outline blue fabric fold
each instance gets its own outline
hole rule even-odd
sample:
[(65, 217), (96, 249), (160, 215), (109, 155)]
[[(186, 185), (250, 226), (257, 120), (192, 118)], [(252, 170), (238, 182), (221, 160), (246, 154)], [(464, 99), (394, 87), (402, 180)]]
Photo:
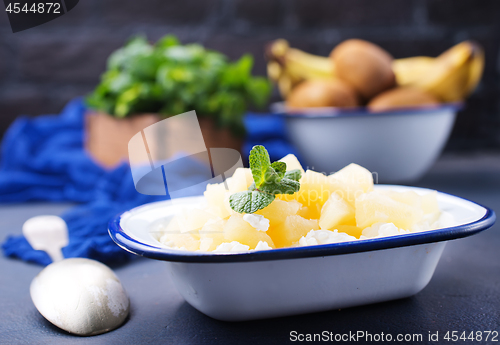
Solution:
[[(65, 257), (83, 257), (95, 259), (108, 264), (123, 263), (130, 259), (131, 255), (117, 246), (108, 235), (107, 226), (110, 219), (116, 215), (139, 205), (168, 198), (167, 196), (152, 196), (139, 194), (135, 189), (129, 166), (125, 163), (113, 169), (105, 169), (94, 162), (84, 149), (84, 115), (86, 110), (81, 99), (75, 99), (68, 104), (59, 115), (47, 115), (34, 118), (20, 117), (12, 124), (4, 137), (1, 148), (0, 177), (0, 203), (40, 200), (57, 202), (70, 201), (81, 203), (62, 215), (68, 226), (69, 236), (69, 245), (62, 249)], [(247, 153), (255, 143), (265, 145), (273, 161), (295, 150), (286, 141), (286, 132), (283, 121), (278, 117), (248, 114), (245, 119), (248, 135), (244, 148)], [(6, 256), (44, 265), (51, 263), (49, 256), (44, 252), (34, 250), (22, 235), (10, 235), (2, 245), (3, 251)], [(188, 172), (191, 167), (187, 166), (175, 173), (178, 179), (194, 178)], [(12, 229), (12, 233), (19, 233), (21, 229)]]

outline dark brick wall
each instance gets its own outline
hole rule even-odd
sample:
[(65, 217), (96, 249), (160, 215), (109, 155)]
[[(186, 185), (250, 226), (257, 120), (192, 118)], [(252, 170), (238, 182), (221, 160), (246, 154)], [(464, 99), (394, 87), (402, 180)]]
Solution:
[(263, 58), (263, 46), (267, 41), (281, 37), (288, 39), (292, 45), (317, 54), (328, 54), (334, 45), (345, 39), (356, 37), (373, 41), (391, 52), (396, 58), (417, 55), (436, 55), (462, 40), (473, 39), (481, 43), (486, 51), (486, 71), (481, 85), (468, 101), (466, 109), (460, 114), (447, 150), (500, 149), (500, 0), (167, 0), (80, 0), (78, 6), (64, 16), (42, 26), (14, 34), (10, 30), (6, 14), (0, 13), (0, 136), (17, 115), (24, 114), (34, 115), (59, 112), (63, 105), (73, 97), (86, 94), (94, 87), (105, 67), (106, 57), (132, 34), (144, 33), (153, 41), (167, 33), (174, 33), (184, 42), (198, 42), (236, 58), (248, 51), (256, 57), (255, 73), (265, 75), (265, 62)]

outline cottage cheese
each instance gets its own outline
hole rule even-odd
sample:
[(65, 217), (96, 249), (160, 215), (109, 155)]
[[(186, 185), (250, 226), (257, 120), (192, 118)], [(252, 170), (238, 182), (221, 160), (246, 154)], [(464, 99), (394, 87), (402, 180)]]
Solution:
[(230, 253), (245, 252), (249, 251), (250, 246), (244, 245), (236, 241), (229, 242), (231, 243), (225, 242), (223, 243), (218, 246), (217, 247), (213, 252), (218, 253)]
[(358, 239), (353, 236), (348, 235), (347, 233), (339, 232), (336, 230), (332, 231), (328, 230), (311, 230), (308, 234), (300, 239), (298, 243), (299, 246), (305, 246), (322, 244), (337, 243), (341, 242), (354, 241)]
[(413, 228), (412, 227), (412, 232), (419, 232), (437, 229), (449, 227), (454, 226), (456, 222), (452, 214), (443, 210), (440, 214), (427, 215), (421, 223), (415, 224)]
[(246, 252), (253, 251), (268, 250), (273, 249), (273, 248), (269, 246), (267, 242), (263, 241), (259, 241), (255, 249), (251, 250), (249, 246), (245, 245), (242, 244), (237, 241), (233, 241), (229, 243), (227, 242), (226, 242), (219, 245), (213, 252), (220, 253), (225, 253)]
[(254, 250), (257, 251), (264, 250), (268, 250), (273, 249), (273, 248), (269, 246), (267, 242), (263, 241), (259, 241), (259, 242)]
[(263, 231), (264, 232), (268, 230), (270, 225), (270, 221), (263, 216), (262, 215), (250, 214), (246, 214), (243, 216), (243, 220), (250, 224), (254, 228), (259, 231)]
[(393, 223), (384, 223), (376, 223), (369, 227), (365, 228), (362, 232), (362, 236), (359, 238), (362, 239), (392, 236), (410, 233), (410, 230), (401, 229), (397, 228)]

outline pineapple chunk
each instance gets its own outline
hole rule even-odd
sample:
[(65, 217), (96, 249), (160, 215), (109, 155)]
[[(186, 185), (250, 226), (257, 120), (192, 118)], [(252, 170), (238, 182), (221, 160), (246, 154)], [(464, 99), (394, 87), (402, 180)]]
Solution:
[[(299, 201), (302, 205), (310, 208), (312, 206), (316, 207), (317, 203), (321, 208), (333, 191), (333, 187), (329, 181), (327, 176), (321, 173), (315, 172), (311, 170), (307, 170), (303, 175), (300, 181), (300, 190), (292, 195), (287, 194), (283, 194), (276, 196), (282, 200), (288, 201), (295, 200)], [(319, 218), (319, 215), (314, 218)]]
[(355, 205), (356, 213), (356, 222), (358, 227), (365, 228), (377, 223), (393, 223), (396, 227), (408, 230), (412, 228), (414, 224), (422, 220), (423, 216), (423, 211), (418, 208), (395, 200), (388, 196), (378, 192), (374, 191), (362, 195), (356, 199)]
[(297, 215), (298, 215), (306, 219), (312, 219), (312, 217), (310, 217), (311, 213), (311, 212), (308, 207), (303, 206), (298, 210)]
[(439, 213), (441, 212), (438, 203), (437, 198), (437, 194), (436, 190), (421, 196), (422, 200), (422, 202), (421, 206), (424, 213), (425, 214), (430, 214)]
[(312, 204), (310, 207), (302, 206), (301, 209), (296, 214), (300, 216), (307, 219), (319, 219), (321, 214), (321, 205), (318, 203), (314, 203), (316, 204)]
[(204, 193), (205, 198), (209, 206), (218, 206), (220, 205), (222, 200), (224, 199), (226, 191), (225, 187), (223, 183), (219, 183), (221, 184), (208, 184)]
[(208, 184), (205, 192), (204, 193), (205, 199), (207, 200), (208, 208), (209, 212), (214, 214), (221, 218), (225, 219), (225, 218), (229, 217), (230, 213), (225, 205), (226, 191), (224, 184), (220, 183), (221, 184)]
[(170, 233), (166, 232), (160, 239), (160, 242), (171, 248), (186, 249), (186, 250), (195, 251), (200, 248), (200, 239), (199, 234), (195, 233)]
[(208, 220), (199, 232), (200, 236), (200, 250), (205, 251), (213, 251), (221, 244), (225, 241), (224, 234), (224, 227), (227, 221), (222, 219), (220, 220)]
[(354, 208), (338, 195), (336, 193), (332, 193), (329, 198), (323, 206), (321, 210), (321, 215), (319, 219), (319, 225), (322, 230), (333, 230), (337, 225), (342, 224), (355, 225), (356, 222), (355, 217), (355, 212)]
[(298, 169), (303, 173), (304, 173), (304, 170), (301, 165), (296, 156), (292, 154), (288, 154), (279, 160), (281, 162), (282, 162), (286, 163), (287, 167), (287, 171)]
[(227, 181), (230, 194), (233, 194), (239, 192), (248, 190), (249, 186), (254, 182), (251, 170), (247, 168), (237, 168), (231, 178), (226, 180)]
[(279, 199), (275, 199), (272, 203), (263, 209), (261, 209), (255, 213), (261, 215), (269, 220), (271, 228), (284, 222), (287, 216), (296, 214), (302, 206), (300, 203), (294, 200), (288, 202)]
[(351, 236), (358, 238), (361, 236), (363, 229), (353, 225), (339, 225), (334, 229), (337, 229), (339, 233), (345, 233)]
[(229, 200), (230, 200), (230, 195), (232, 195), (228, 192), (227, 191), (224, 199), (223, 204), (226, 210), (230, 216), (235, 214), (239, 214), (239, 213), (235, 211), (231, 208)]
[(250, 249), (254, 249), (260, 241), (267, 242), (270, 247), (275, 248), (273, 241), (269, 235), (266, 232), (257, 230), (244, 220), (242, 214), (234, 214), (230, 216), (227, 222), (224, 226), (224, 236), (225, 242), (229, 242), (236, 241), (244, 245), (248, 245)]
[(198, 250), (200, 245), (200, 237), (197, 230), (189, 232), (181, 232), (185, 229), (185, 225), (183, 222), (184, 216), (181, 212), (171, 219), (162, 234), (159, 241), (169, 247), (176, 248), (182, 248), (188, 250)]
[(197, 208), (189, 209), (185, 208), (180, 211), (174, 218), (172, 222), (176, 221), (180, 232), (183, 233), (190, 232), (201, 229), (206, 222), (211, 219), (217, 219), (217, 216), (213, 214)]
[(398, 192), (396, 191), (389, 190), (387, 191), (381, 191), (378, 193), (384, 194), (399, 202), (401, 202), (414, 207), (421, 208), (422, 204), (422, 197), (413, 191)]
[(400, 202), (419, 208), (423, 210), (424, 214), (432, 214), (441, 212), (440, 211), (436, 197), (438, 192), (434, 191), (424, 195), (420, 195), (413, 191), (400, 192), (390, 191), (381, 191), (382, 193), (387, 195), (393, 199)]
[(373, 190), (373, 177), (370, 171), (356, 164), (352, 163), (335, 173), (328, 176), (328, 179), (332, 185), (335, 192), (354, 207), (356, 198), (360, 196), (361, 194), (369, 192)]
[(178, 217), (177, 215), (176, 215), (168, 221), (168, 223), (165, 228), (164, 232), (167, 233), (173, 234), (177, 233), (181, 233), (181, 228), (179, 224)]
[(272, 238), (277, 247), (280, 248), (290, 246), (295, 242), (299, 241), (302, 236), (306, 236), (310, 230), (318, 230), (319, 228), (317, 220), (309, 220), (297, 215), (292, 215), (287, 217), (285, 221), (280, 225), (267, 231), (268, 235)]

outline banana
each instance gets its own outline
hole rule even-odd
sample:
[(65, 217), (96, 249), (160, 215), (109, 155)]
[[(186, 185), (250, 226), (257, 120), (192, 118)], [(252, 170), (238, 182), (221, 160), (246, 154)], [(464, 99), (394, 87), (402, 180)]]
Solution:
[(473, 57), (470, 63), (469, 72), (469, 78), (466, 87), (466, 91), (465, 96), (470, 95), (475, 89), (479, 83), (481, 79), (484, 69), (485, 58), (484, 57), (484, 52), (482, 48), (479, 44), (472, 42), (472, 47), (473, 51), (472, 53)]
[(286, 71), (295, 79), (314, 79), (329, 78), (327, 79), (335, 78), (334, 66), (329, 59), (309, 54), (294, 48), (290, 48), (285, 58)]
[(392, 67), (396, 77), (397, 84), (401, 86), (406, 86), (410, 85), (414, 83), (424, 75), (425, 75), (432, 66), (435, 59), (431, 57), (421, 56), (416, 56), (418, 57), (413, 57), (394, 60)]
[(266, 55), (269, 61), (267, 67), (269, 77), (272, 81), (276, 82), (282, 96), (286, 98), (291, 89), (304, 80), (313, 79), (328, 79), (335, 78), (334, 66), (328, 58), (310, 54), (295, 48), (290, 48), (287, 41), (283, 40), (278, 40), (271, 43), (266, 50)]
[[(436, 96), (444, 102), (453, 102), (463, 100), (475, 87), (479, 81), (478, 75), (482, 74), (482, 65), (484, 58), (480, 53), (481, 49), (469, 41), (466, 41), (454, 46), (437, 57), (426, 71), (421, 77), (414, 80), (410, 85), (426, 91)], [(474, 71), (471, 76), (471, 65)]]
[[(469, 41), (465, 41), (454, 46), (435, 58), (424, 56), (420, 56), (394, 60), (393, 69), (399, 86), (411, 86), (419, 88), (432, 94), (444, 102), (452, 102), (462, 100), (476, 88), (481, 78), (484, 67), (484, 52), (478, 44)], [(268, 60), (268, 77), (277, 84), (284, 99), (294, 87), (301, 82), (308, 79), (336, 78), (335, 67), (332, 61), (327, 57), (313, 55), (291, 47), (286, 40), (277, 40), (268, 45), (266, 52)]]

